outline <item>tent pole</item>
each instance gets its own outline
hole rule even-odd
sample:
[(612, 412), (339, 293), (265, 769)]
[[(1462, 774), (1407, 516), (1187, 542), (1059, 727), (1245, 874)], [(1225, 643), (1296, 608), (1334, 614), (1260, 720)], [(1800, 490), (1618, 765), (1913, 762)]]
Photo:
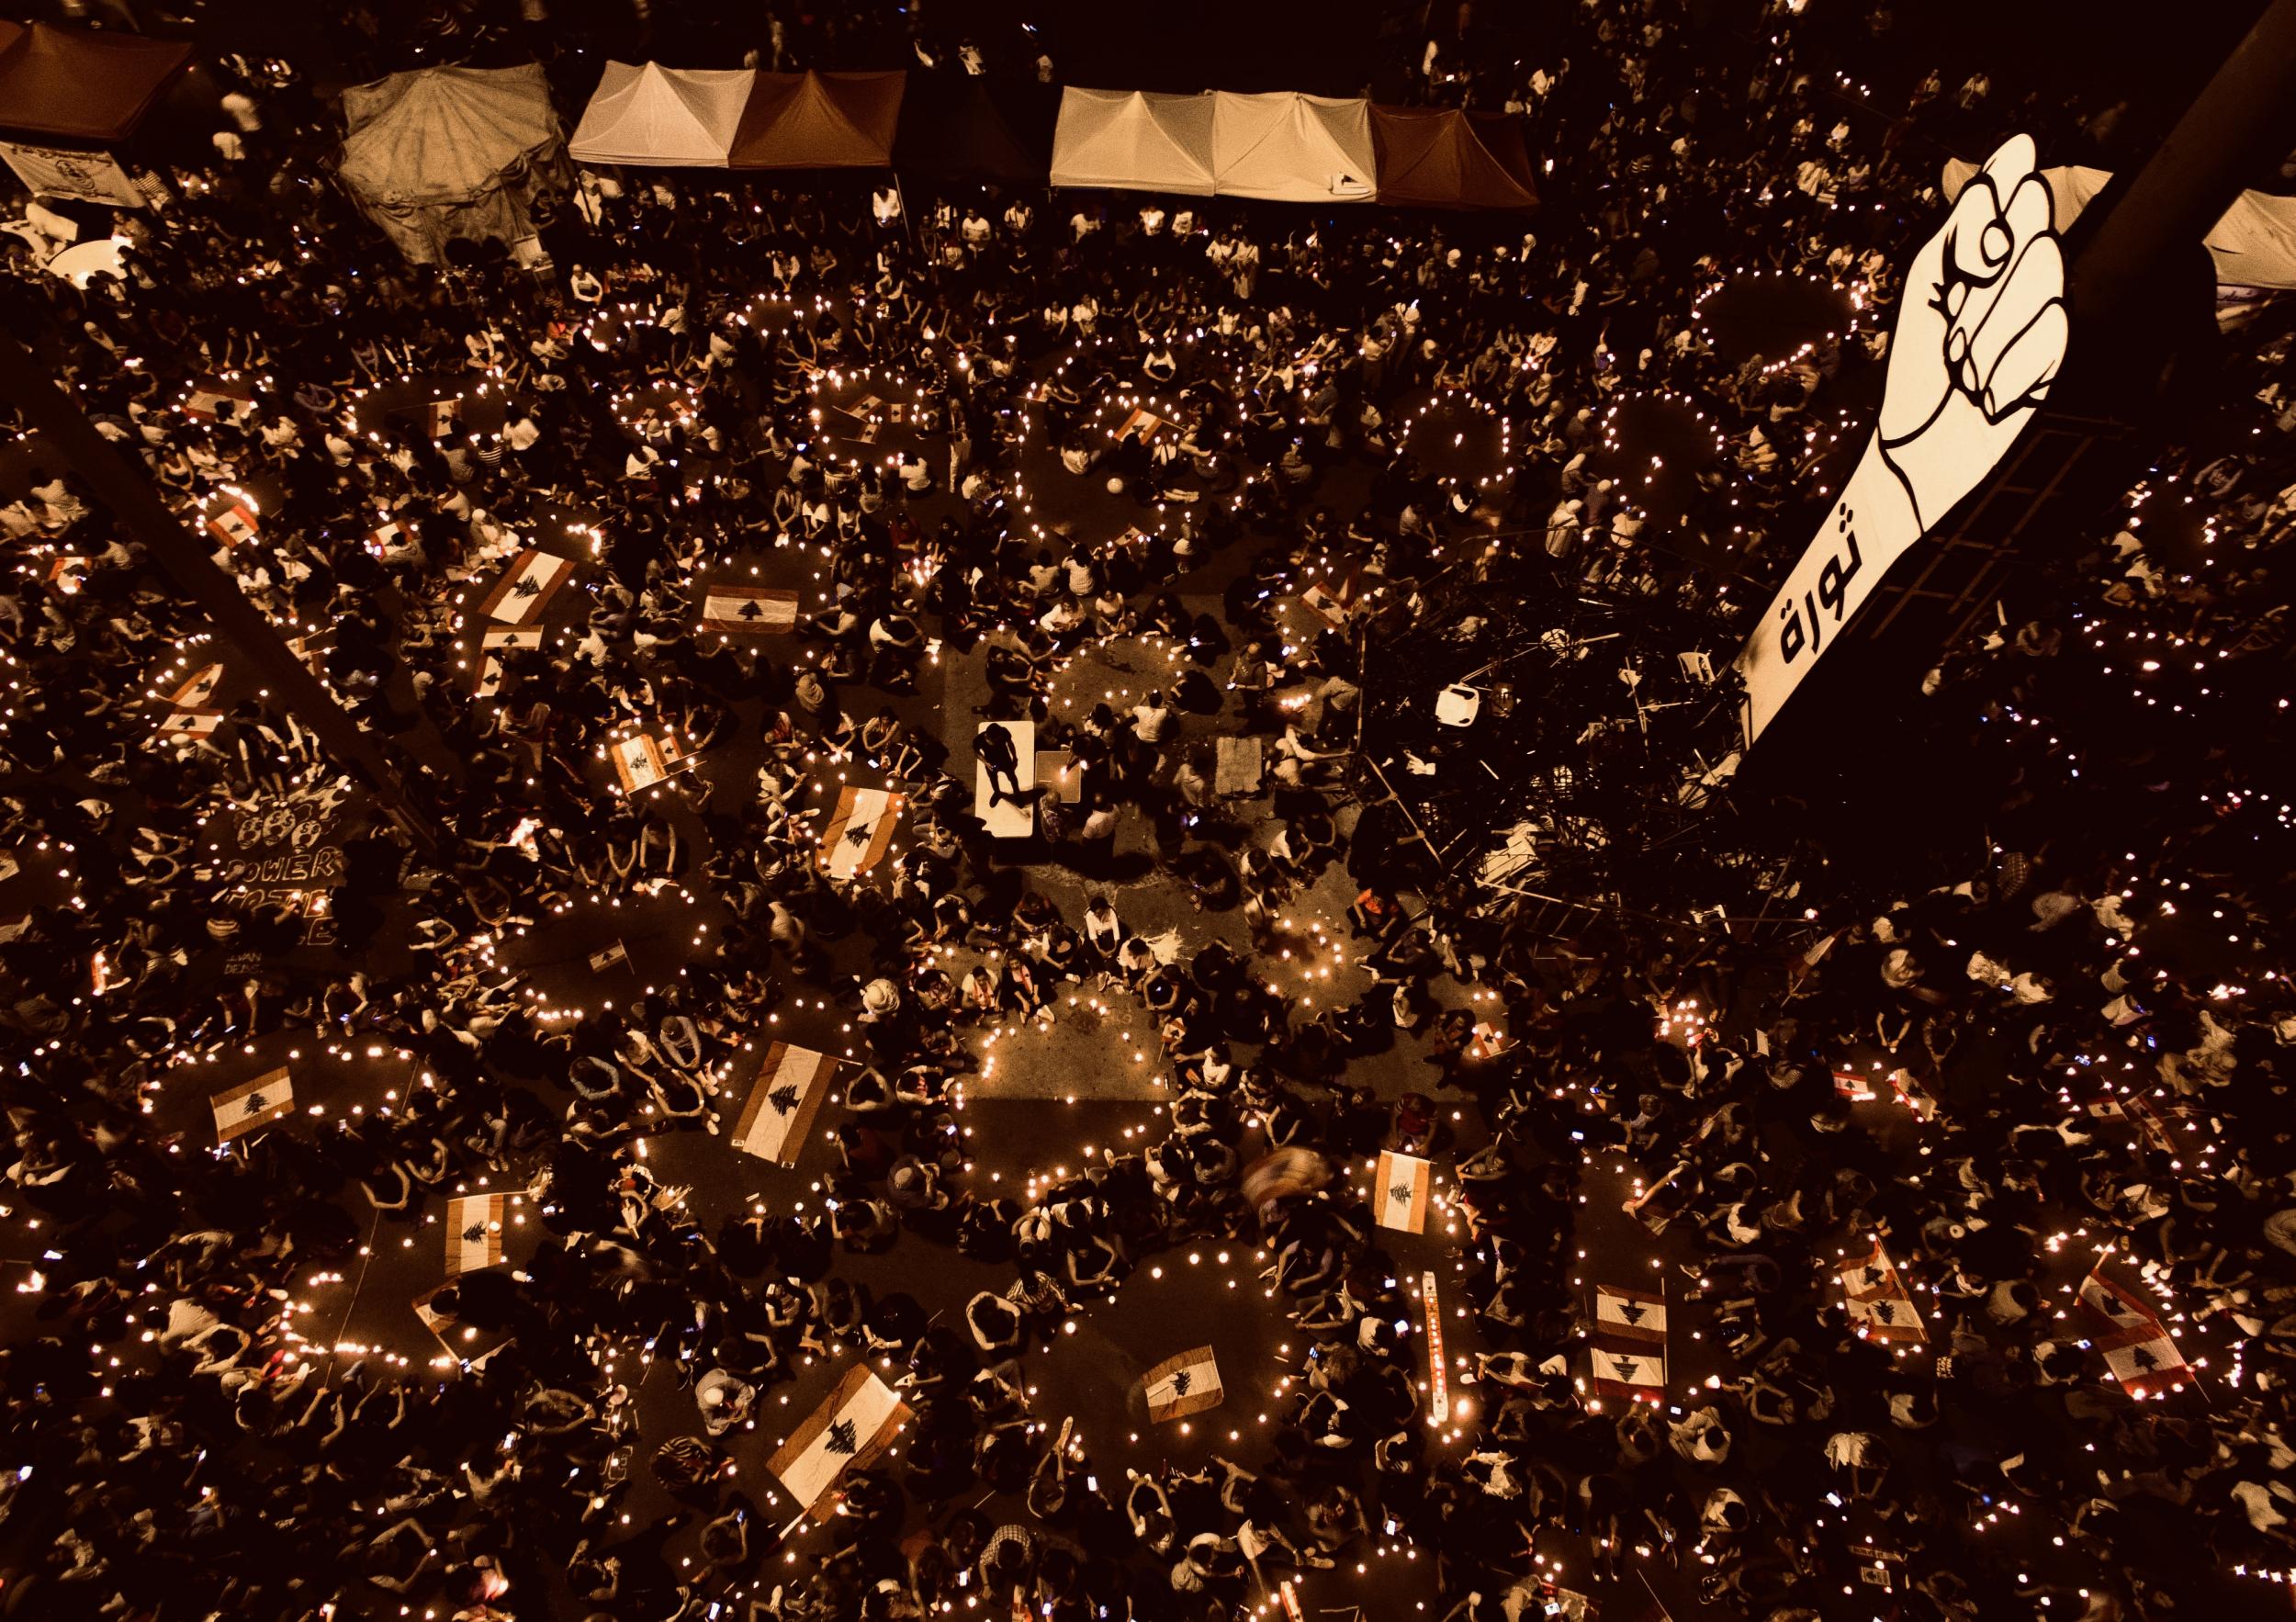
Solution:
[(268, 694), (316, 735), (340, 765), (372, 792), (384, 811), (426, 850), (435, 849), (439, 839), (431, 818), (410, 801), (403, 783), (366, 728), (342, 706), (195, 537), (159, 498), (151, 483), (98, 432), (76, 402), (45, 374), (35, 355), (14, 336), (0, 334), (0, 394), (13, 400), (45, 442), (148, 552), (188, 599), (208, 614), (220, 637), (253, 666)]

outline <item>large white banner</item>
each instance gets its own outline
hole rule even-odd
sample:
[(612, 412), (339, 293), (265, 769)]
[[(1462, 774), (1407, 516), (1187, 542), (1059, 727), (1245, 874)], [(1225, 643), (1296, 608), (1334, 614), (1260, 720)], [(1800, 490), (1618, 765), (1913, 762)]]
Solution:
[(0, 156), (32, 193), (126, 207), (146, 207), (147, 199), (118, 163), (107, 152), (41, 146), (12, 141), (0, 141)]
[(2021, 134), (2005, 143), (1960, 193), (1945, 222), (1917, 253), (1907, 276), (1889, 353), (1885, 395), (1875, 433), (1820, 528), (1758, 622), (1735, 662), (1746, 686), (1745, 731), (1750, 746), (1776, 715), (1890, 568), (1998, 464), (2048, 392), (2064, 359), (2070, 336), (2064, 298), (2064, 269), (2048, 183), (2037, 173), (2035, 142)]

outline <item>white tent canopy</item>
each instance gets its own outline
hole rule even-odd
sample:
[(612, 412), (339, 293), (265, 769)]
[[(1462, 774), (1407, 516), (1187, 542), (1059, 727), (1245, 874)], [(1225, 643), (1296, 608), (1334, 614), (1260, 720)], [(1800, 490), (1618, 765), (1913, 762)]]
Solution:
[(1072, 86), (1064, 89), (1054, 141), (1051, 181), (1056, 186), (1100, 186), (1205, 196), (1214, 192), (1212, 97), (1086, 89)]
[(1213, 95), (1214, 191), (1219, 194), (1287, 202), (1371, 201), (1377, 163), (1367, 102), (1290, 93), (1244, 94), (1220, 92)]
[(1222, 195), (1298, 202), (1368, 201), (1374, 199), (1377, 157), (1367, 102), (1286, 92), (1261, 94), (1221, 92), (1185, 95), (1069, 88), (1064, 91), (1056, 132), (1051, 178), (1054, 186), (1096, 186), (1194, 195)]
[(651, 62), (639, 65), (610, 61), (569, 143), (569, 153), (578, 163), (623, 163), (659, 166), (724, 167), (757, 77), (751, 70), (684, 70), (666, 68)]
[[(2296, 288), (2296, 198), (2249, 190), (2238, 197), (2205, 238), (2220, 283), (2261, 288)], [(2056, 230), (2064, 232), (2112, 178), (2111, 173), (2083, 165), (2042, 170), (2054, 202)], [(1943, 191), (1949, 201), (1956, 197), (1980, 165), (1953, 158), (1944, 166)]]

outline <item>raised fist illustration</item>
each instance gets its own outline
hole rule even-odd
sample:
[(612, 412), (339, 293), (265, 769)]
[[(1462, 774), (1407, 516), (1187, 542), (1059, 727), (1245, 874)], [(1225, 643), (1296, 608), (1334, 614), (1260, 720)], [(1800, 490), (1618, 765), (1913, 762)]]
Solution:
[(1912, 504), (1919, 531), (1930, 527), (1993, 467), (2046, 394), (2063, 362), (2068, 343), (2064, 263), (2054, 228), (2053, 201), (2030, 135), (2006, 141), (1963, 188), (1943, 225), (1919, 250), (1909, 267), (1893, 338), (1876, 445)]

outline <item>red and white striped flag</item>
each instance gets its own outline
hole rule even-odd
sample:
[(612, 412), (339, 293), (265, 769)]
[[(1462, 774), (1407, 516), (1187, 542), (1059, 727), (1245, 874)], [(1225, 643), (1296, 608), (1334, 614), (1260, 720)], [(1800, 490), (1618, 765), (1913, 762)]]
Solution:
[(1310, 585), (1300, 594), (1301, 604), (1335, 629), (1345, 629), (1346, 610), (1355, 603), (1357, 592), (1356, 572), (1352, 567), (1332, 583), (1319, 581)]
[(1667, 1313), (1663, 1296), (1607, 1285), (1595, 1287), (1595, 1320), (1591, 1348), (1594, 1386), (1599, 1394), (1659, 1404), (1665, 1401)]
[(294, 1104), (290, 1071), (283, 1067), (211, 1096), (211, 1102), (219, 1143), (228, 1143), (293, 1113)]
[(449, 1200), (446, 1222), (445, 1270), (449, 1278), (499, 1265), (504, 1257), (503, 1238), (509, 1196), (501, 1194), (458, 1196)]
[(836, 1061), (816, 1051), (776, 1042), (769, 1048), (754, 1089), (738, 1117), (733, 1136), (735, 1145), (752, 1155), (785, 1166), (794, 1166), (828, 1089)]
[(457, 420), (461, 402), (457, 397), (428, 401), (424, 409), (423, 419), (428, 436), (434, 440), (445, 436), (453, 431)]
[(220, 663), (209, 663), (199, 670), (167, 694), (165, 702), (180, 709), (194, 709), (207, 707), (214, 698), (225, 677), (225, 667)]
[(574, 566), (570, 560), (529, 546), (515, 558), (479, 605), (482, 616), (513, 625), (537, 622), (552, 598), (569, 577)]
[(206, 514), (206, 527), (226, 547), (253, 541), (259, 533), (254, 513), (242, 501), (226, 499), (219, 503)]
[(211, 380), (194, 384), (181, 408), (188, 414), (211, 421), (235, 422), (254, 410), (253, 393), (240, 386)]
[(620, 785), (625, 794), (635, 794), (654, 786), (692, 765), (695, 756), (681, 749), (675, 738), (666, 736), (659, 740), (643, 734), (617, 741), (613, 746), (613, 761)]
[(785, 634), (794, 630), (800, 600), (795, 591), (733, 585), (714, 585), (704, 588), (702, 607), (702, 628), (724, 635), (760, 635)]
[(216, 731), (226, 716), (222, 711), (178, 708), (170, 710), (160, 721), (153, 736), (164, 739), (208, 737)]
[(1152, 444), (1157, 434), (1166, 424), (1164, 420), (1143, 407), (1134, 407), (1120, 422), (1113, 438), (1120, 443), (1128, 435), (1135, 435), (1142, 445)]
[(323, 681), (327, 677), (326, 658), (332, 648), (332, 631), (321, 630), (287, 639), (286, 645), (292, 654)]
[(797, 1427), (768, 1460), (768, 1468), (797, 1504), (818, 1520), (831, 1512), (838, 1485), (848, 1470), (866, 1469), (886, 1449), (911, 1414), (906, 1405), (863, 1363), (857, 1363), (843, 1376), (826, 1400)]
[(2167, 1389), (2181, 1389), (2189, 1371), (2165, 1322), (2143, 1300), (2104, 1275), (2101, 1263), (2082, 1283), (2077, 1299), (2087, 1324), (2088, 1345), (2103, 1354), (2111, 1375), (2133, 1397), (2143, 1398)]
[(1159, 1423), (1182, 1418), (1220, 1406), (1225, 1396), (1213, 1348), (1205, 1345), (1178, 1354), (1153, 1367), (1142, 1378), (1142, 1389), (1151, 1422)]
[(1415, 1233), (1424, 1233), (1431, 1183), (1431, 1163), (1418, 1156), (1385, 1150), (1378, 1155), (1372, 1202), (1378, 1225)]
[(832, 819), (823, 838), (817, 861), (830, 878), (840, 880), (850, 879), (874, 867), (887, 853), (903, 804), (902, 796), (888, 790), (849, 786), (842, 789)]
[(1841, 1275), (1847, 1312), (1862, 1336), (1885, 1343), (1908, 1342), (1919, 1344), (1927, 1340), (1924, 1326), (1911, 1297), (1877, 1237), (1870, 1253), (1849, 1262)]
[(507, 676), (497, 651), (503, 649), (537, 650), (542, 645), (544, 632), (540, 626), (490, 626), (482, 632), (479, 670), (474, 692), (479, 698), (491, 698), (497, 695)]

